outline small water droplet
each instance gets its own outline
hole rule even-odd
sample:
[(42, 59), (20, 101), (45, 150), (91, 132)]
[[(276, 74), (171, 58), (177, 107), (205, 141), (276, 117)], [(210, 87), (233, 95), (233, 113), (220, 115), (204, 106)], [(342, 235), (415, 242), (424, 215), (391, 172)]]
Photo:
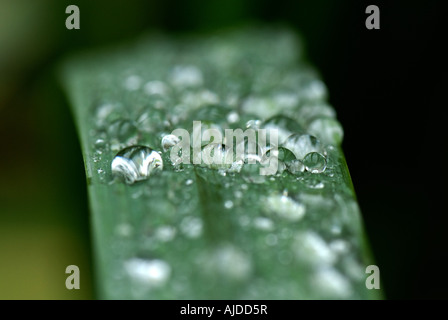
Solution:
[(193, 180), (191, 179), (187, 179), (185, 183), (187, 186), (192, 185), (193, 184)]
[(181, 221), (180, 225), (180, 229), (184, 235), (188, 237), (189, 238), (197, 238), (202, 235), (203, 224), (201, 219), (194, 217), (186, 217)]
[(304, 172), (305, 168), (305, 167), (302, 161), (297, 159), (285, 164), (287, 165), (287, 170), (293, 174), (295, 174), (300, 172)]
[(111, 148), (114, 152), (118, 150), (124, 146), (137, 143), (138, 137), (138, 130), (135, 122), (130, 120), (122, 119), (118, 119), (111, 123), (107, 130), (108, 134), (111, 139)]
[(333, 264), (336, 260), (336, 256), (323, 239), (316, 233), (312, 231), (301, 232), (295, 236), (294, 249), (299, 259), (302, 259), (316, 265), (320, 265), (325, 264), (329, 265)]
[(139, 76), (135, 75), (131, 75), (126, 78), (124, 82), (124, 86), (127, 90), (134, 91), (139, 89), (141, 85), (142, 80)]
[(256, 218), (255, 218), (253, 223), (256, 229), (267, 231), (272, 231), (274, 228), (274, 224), (272, 220), (268, 218), (262, 217), (258, 217)]
[(236, 198), (241, 198), (243, 197), (243, 193), (241, 191), (237, 190), (234, 192), (235, 199)]
[(265, 209), (269, 212), (274, 212), (280, 217), (293, 222), (301, 220), (305, 214), (305, 206), (302, 204), (295, 201), (289, 197), (285, 195), (272, 194), (265, 199)]
[(238, 113), (234, 111), (230, 112), (227, 116), (227, 121), (230, 123), (234, 123), (238, 122), (240, 118), (239, 117)]
[(304, 88), (301, 93), (307, 100), (324, 100), (327, 96), (327, 90), (325, 84), (320, 80), (317, 79), (310, 81)]
[(335, 253), (340, 254), (344, 254), (348, 252), (349, 250), (349, 244), (348, 242), (341, 239), (336, 239), (338, 240), (334, 240), (331, 242), (329, 244), (330, 249), (334, 251)]
[(105, 139), (100, 138), (96, 140), (94, 144), (95, 148), (99, 150), (103, 150), (107, 148), (107, 141), (106, 143)]
[(148, 179), (153, 172), (160, 171), (163, 169), (163, 162), (159, 153), (149, 147), (141, 146), (131, 146), (124, 149), (117, 153), (112, 162), (111, 166), (113, 175), (128, 184), (133, 184), (134, 182)]
[(233, 208), (233, 201), (229, 200), (228, 200), (224, 202), (224, 206), (226, 209), (230, 209)]
[(242, 109), (247, 113), (254, 114), (264, 119), (269, 117), (273, 115), (279, 111), (279, 107), (272, 100), (265, 97), (250, 96), (246, 98), (242, 104)]
[(148, 95), (160, 95), (162, 96), (168, 93), (169, 89), (167, 85), (161, 81), (150, 81), (144, 85), (144, 92)]
[(312, 173), (321, 173), (326, 170), (327, 161), (326, 163), (326, 158), (321, 154), (317, 152), (311, 152), (307, 154), (303, 160), (303, 164), (305, 165), (306, 170)]
[(266, 129), (268, 134), (266, 138), (269, 142), (269, 130), (277, 130), (278, 136), (278, 141), (281, 145), (291, 134), (304, 131), (302, 127), (293, 119), (283, 115), (276, 115), (263, 122), (263, 128)]
[(352, 288), (348, 279), (335, 269), (328, 267), (324, 267), (322, 268), (318, 268), (315, 274), (311, 278), (311, 286), (317, 291), (319, 295), (331, 296), (341, 298), (348, 298), (352, 293)]
[(162, 139), (161, 143), (162, 147), (165, 152), (169, 150), (172, 147), (179, 143), (180, 141), (179, 137), (169, 134), (170, 135), (165, 135)]
[(335, 118), (336, 114), (333, 108), (329, 105), (322, 102), (315, 102), (317, 103), (312, 103), (306, 104), (302, 106), (298, 109), (298, 112), (297, 119), (300, 120), (305, 123), (309, 123), (312, 119), (321, 116), (330, 117)]
[(325, 184), (321, 181), (313, 179), (307, 179), (307, 186), (312, 189), (323, 189), (325, 186)]
[(186, 66), (175, 66), (171, 74), (171, 81), (175, 86), (182, 87), (193, 87), (202, 85), (203, 81), (203, 76), (201, 70), (195, 66), (190, 65)]
[(325, 155), (325, 151), (320, 142), (317, 138), (311, 135), (305, 134), (291, 134), (282, 146), (292, 151), (298, 160), (302, 160), (308, 153), (313, 152), (319, 152)]
[(176, 230), (174, 227), (170, 226), (159, 226), (155, 231), (155, 238), (159, 240), (159, 241), (166, 242), (173, 240), (176, 234)]
[(343, 129), (341, 125), (335, 118), (326, 116), (328, 117), (319, 117), (315, 118), (309, 123), (308, 128), (308, 132), (320, 138), (324, 143), (331, 144), (339, 145), (342, 143), (343, 135), (344, 134)]
[[(228, 150), (224, 144), (218, 143), (210, 143), (202, 148), (201, 153), (201, 166), (206, 167), (213, 169), (228, 169), (232, 166), (233, 160), (233, 154)], [(225, 170), (220, 172), (225, 175)]]
[(259, 129), (262, 123), (262, 121), (257, 119), (253, 119), (248, 121), (247, 120), (246, 127), (248, 129), (250, 128), (255, 130)]
[(250, 274), (252, 270), (252, 264), (249, 256), (236, 247), (229, 245), (227, 245), (217, 249), (206, 256), (202, 264), (205, 267), (207, 272), (212, 273), (217, 273), (229, 280), (236, 281), (240, 281), (246, 279)]
[(165, 284), (169, 278), (171, 273), (171, 269), (170, 265), (166, 262), (162, 260), (156, 259), (151, 260), (147, 260), (139, 258), (133, 258), (125, 262), (125, 268), (129, 275), (134, 279), (142, 282), (147, 285), (157, 287)]

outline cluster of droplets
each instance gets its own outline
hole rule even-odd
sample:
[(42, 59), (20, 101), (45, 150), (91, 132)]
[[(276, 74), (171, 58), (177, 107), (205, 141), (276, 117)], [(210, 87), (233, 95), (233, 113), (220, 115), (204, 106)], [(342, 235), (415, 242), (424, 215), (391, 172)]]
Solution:
[[(122, 268), (133, 282), (150, 288), (174, 287), (176, 282), (172, 278), (181, 273), (173, 263), (174, 259), (159, 249), (168, 244), (182, 252), (192, 243), (209, 235), (210, 228), (203, 216), (197, 213), (199, 205), (193, 203), (201, 186), (197, 179), (204, 179), (212, 186), (219, 183), (227, 194), (221, 198), (220, 209), (237, 225), (261, 239), (255, 250), (237, 241), (223, 244), (212, 250), (197, 250), (197, 262), (206, 275), (216, 275), (230, 283), (251, 282), (245, 297), (260, 297), (259, 287), (266, 288), (256, 276), (258, 259), (276, 259), (281, 266), (297, 266), (312, 270), (309, 287), (316, 292), (328, 292), (329, 296), (350, 297), (353, 291), (351, 280), (361, 278), (356, 256), (351, 254), (352, 244), (341, 235), (347, 232), (351, 217), (348, 212), (357, 211), (338, 200), (337, 207), (326, 203), (325, 191), (334, 192), (330, 184), (339, 177), (336, 155), (344, 134), (333, 109), (327, 102), (327, 89), (312, 70), (304, 66), (292, 67), (297, 59), (292, 50), (276, 50), (272, 57), (261, 54), (263, 45), (259, 49), (242, 53), (220, 40), (207, 51), (207, 56), (193, 54), (181, 64), (170, 54), (156, 56), (151, 63), (151, 73), (145, 74), (135, 70), (126, 70), (119, 84), (124, 91), (109, 100), (122, 103), (100, 102), (93, 111), (95, 130), (91, 132), (93, 149), (92, 158), (101, 182), (105, 182), (110, 172), (116, 180), (135, 187), (123, 189), (134, 199), (146, 199), (148, 213), (148, 231), (137, 223), (119, 224), (115, 233), (123, 240), (140, 236), (144, 239), (138, 247), (149, 255), (126, 256)], [(240, 141), (216, 141), (204, 136), (205, 130), (214, 130), (225, 138), (225, 129), (255, 130), (257, 140), (259, 128), (266, 130), (265, 144), (247, 139)], [(184, 141), (172, 131), (177, 128), (186, 128), (192, 140), (201, 140), (200, 148), (179, 148)], [(300, 296), (297, 288), (289, 288), (288, 278), (284, 283), (284, 296)], [(169, 180), (166, 188), (159, 186), (160, 179), (150, 177), (161, 175)], [(276, 170), (266, 175), (259, 174), (275, 162)], [(195, 132), (192, 121), (201, 121), (201, 130)], [(251, 252), (262, 252), (267, 254), (259, 257)], [(343, 224), (332, 216), (342, 216)], [(115, 155), (111, 162), (106, 162), (110, 155)], [(191, 166), (182, 162), (188, 158)], [(279, 61), (286, 63), (274, 68)], [(171, 220), (164, 216), (176, 216)], [(309, 230), (315, 224), (316, 230)]]

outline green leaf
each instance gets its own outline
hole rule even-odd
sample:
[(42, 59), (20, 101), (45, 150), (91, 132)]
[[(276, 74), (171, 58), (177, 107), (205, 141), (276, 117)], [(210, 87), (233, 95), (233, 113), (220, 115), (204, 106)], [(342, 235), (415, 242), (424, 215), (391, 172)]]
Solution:
[[(172, 38), (161, 35), (150, 35), (124, 45), (74, 56), (63, 64), (62, 78), (72, 105), (82, 145), (90, 199), (99, 298), (140, 299), (367, 299), (380, 297), (379, 290), (368, 290), (365, 285), (367, 265), (372, 264), (352, 184), (340, 145), (343, 131), (335, 116), (335, 111), (327, 102), (327, 90), (315, 71), (303, 58), (302, 43), (293, 33), (283, 29), (248, 28), (199, 37)], [(186, 128), (191, 134), (194, 120), (201, 121), (203, 128), (231, 129), (262, 128), (278, 130), (279, 141), (284, 148), (279, 148), (279, 172), (267, 176), (259, 175), (260, 163), (229, 166), (194, 164), (174, 165), (170, 159), (170, 149), (163, 151), (161, 139), (177, 128)], [(122, 181), (112, 174), (111, 163), (118, 151), (133, 145), (146, 146), (161, 154), (164, 170), (154, 170), (147, 179), (133, 183)]]

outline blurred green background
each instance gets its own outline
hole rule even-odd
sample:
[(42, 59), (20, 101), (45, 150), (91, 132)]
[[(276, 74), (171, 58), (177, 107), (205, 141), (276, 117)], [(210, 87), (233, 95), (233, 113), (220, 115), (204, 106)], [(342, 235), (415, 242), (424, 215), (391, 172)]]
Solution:
[[(128, 39), (153, 29), (174, 33), (211, 31), (221, 28), (254, 22), (269, 23), (283, 23), (300, 32), (304, 37), (309, 60), (321, 71), (330, 91), (330, 102), (335, 106), (346, 133), (344, 148), (374, 253), (388, 298), (416, 298), (447, 297), (443, 285), (427, 271), (447, 260), (446, 252), (441, 253), (435, 243), (443, 243), (443, 227), (446, 223), (437, 204), (429, 200), (429, 192), (421, 189), (421, 182), (408, 177), (413, 164), (403, 164), (404, 172), (384, 176), (384, 166), (372, 157), (372, 144), (376, 148), (379, 140), (385, 155), (397, 148), (386, 141), (389, 133), (377, 132), (379, 127), (400, 129), (395, 120), (414, 121), (401, 107), (421, 103), (421, 98), (407, 94), (417, 89), (405, 79), (422, 75), (419, 67), (409, 70), (408, 65), (417, 66), (426, 62), (425, 51), (441, 21), (441, 15), (433, 3), (415, 7), (408, 2), (375, 2), (381, 8), (382, 30), (375, 32), (368, 32), (364, 26), (366, 2), (319, 0), (312, 1), (226, 0), (222, 1), (178, 0), (77, 1), (57, 0), (0, 0), (0, 135), (2, 143), (0, 162), (0, 299), (90, 299), (95, 297), (89, 223), (89, 214), (82, 156), (69, 108), (55, 76), (55, 65), (66, 54), (81, 49), (87, 49)], [(66, 290), (65, 285), (65, 267), (71, 264), (79, 265), (81, 272), (81, 290)], [(81, 30), (65, 29), (65, 8), (72, 3), (80, 7)], [(431, 121), (424, 115), (419, 115), (420, 126), (427, 125)], [(437, 84), (427, 88), (429, 97), (440, 89)], [(415, 143), (429, 139), (424, 131)], [(418, 38), (420, 46), (414, 47), (413, 38)], [(396, 139), (407, 140), (403, 133)], [(427, 33), (423, 27), (429, 25), (431, 29)], [(426, 218), (417, 218), (425, 211)]]

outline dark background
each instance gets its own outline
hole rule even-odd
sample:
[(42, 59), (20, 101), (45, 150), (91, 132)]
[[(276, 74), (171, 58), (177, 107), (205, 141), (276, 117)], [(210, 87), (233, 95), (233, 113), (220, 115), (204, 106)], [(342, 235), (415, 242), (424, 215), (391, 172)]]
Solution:
[[(75, 50), (94, 47), (125, 40), (153, 28), (173, 33), (213, 31), (220, 28), (253, 22), (285, 23), (302, 34), (306, 42), (308, 58), (320, 71), (330, 93), (330, 99), (345, 130), (344, 149), (376, 263), (380, 267), (382, 284), (389, 299), (409, 299), (448, 298), (445, 268), (448, 261), (447, 244), (447, 210), (441, 206), (447, 186), (442, 185), (446, 155), (446, 135), (442, 129), (443, 114), (442, 93), (442, 49), (446, 36), (442, 35), (442, 11), (436, 2), (328, 0), (302, 1), (235, 0), (217, 1), (181, 0), (147, 1), (137, 0), (117, 1), (1, 0), (0, 5), (0, 135), (2, 143), (0, 185), (0, 298), (82, 299), (94, 297), (92, 287), (88, 207), (82, 159), (78, 141), (67, 103), (54, 76), (54, 64), (66, 54)], [(81, 290), (74, 292), (65, 289), (65, 266), (76, 263), (82, 270)], [(81, 30), (65, 29), (65, 7), (70, 4), (78, 4), (81, 14)], [(375, 3), (380, 9), (380, 30), (367, 30), (365, 26), (365, 7)]]

